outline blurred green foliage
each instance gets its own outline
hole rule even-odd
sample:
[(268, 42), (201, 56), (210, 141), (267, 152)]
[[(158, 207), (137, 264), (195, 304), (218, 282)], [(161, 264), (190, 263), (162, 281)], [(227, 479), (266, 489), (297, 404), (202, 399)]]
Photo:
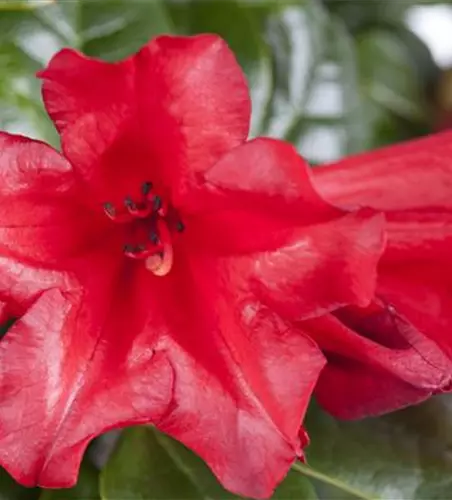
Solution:
[[(131, 54), (152, 37), (161, 33), (192, 34), (202, 32), (216, 32), (226, 39), (236, 54), (248, 78), (253, 102), (252, 135), (269, 135), (290, 140), (313, 164), (428, 132), (432, 120), (427, 90), (438, 71), (426, 46), (403, 24), (404, 12), (415, 1), (307, 0), (290, 1), (188, 0), (173, 1), (145, 0), (0, 0), (0, 127), (57, 143), (57, 137), (44, 111), (40, 98), (40, 86), (34, 75), (57, 50), (65, 46), (75, 47), (92, 56), (115, 60)], [(452, 401), (439, 397), (421, 406), (378, 419), (344, 423), (337, 422), (312, 404), (306, 421), (312, 442), (308, 449), (309, 467), (297, 464), (273, 496), (277, 499), (444, 499), (452, 497), (451, 420)], [(107, 447), (112, 453), (98, 453), (109, 437), (97, 440), (85, 459), (77, 486), (71, 490), (45, 490), (21, 488), (2, 470), (0, 476), (0, 500), (38, 500), (212, 499), (235, 498), (221, 487), (203, 462), (181, 445), (149, 427), (139, 427), (126, 430)]]

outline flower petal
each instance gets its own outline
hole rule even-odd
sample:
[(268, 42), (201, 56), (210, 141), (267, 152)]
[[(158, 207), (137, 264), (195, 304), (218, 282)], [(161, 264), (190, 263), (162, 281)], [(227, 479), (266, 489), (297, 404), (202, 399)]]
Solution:
[[(388, 305), (375, 317), (367, 309), (336, 312), (336, 316), (344, 322), (344, 313), (348, 318), (341, 328), (349, 333), (337, 334), (335, 345), (327, 347), (319, 340), (333, 335), (334, 330), (324, 332), (317, 337), (329, 360), (329, 366), (320, 379), (318, 393), (323, 405), (334, 414), (345, 417), (356, 417), (388, 411), (423, 400), (432, 393), (450, 390), (452, 347), (450, 336), (452, 325), (450, 290), (452, 275), (449, 269), (452, 240), (452, 134), (448, 132), (348, 158), (335, 164), (315, 170), (316, 187), (334, 204), (348, 206), (366, 205), (376, 209), (384, 210), (387, 221), (387, 246), (379, 265), (375, 300)], [(360, 356), (350, 357), (359, 344), (362, 344)], [(407, 346), (397, 346), (397, 338), (404, 338)], [(372, 336), (371, 340), (384, 345), (376, 346), (367, 339), (370, 331)], [(388, 338), (394, 345), (387, 346)]]
[[(266, 498), (287, 472), (291, 464), (302, 451), (298, 433), (310, 396), (324, 361), (315, 344), (258, 303), (249, 291), (244, 290), (243, 267), (249, 268), (251, 260), (240, 262), (207, 260), (195, 254), (191, 266), (179, 259), (166, 279), (156, 277), (131, 261), (122, 270), (114, 269), (116, 260), (99, 256), (79, 276), (84, 288), (62, 293), (55, 290), (47, 291), (9, 332), (0, 345), (0, 390), (3, 410), (0, 414), (0, 463), (18, 480), (26, 485), (39, 484), (46, 488), (74, 485), (81, 456), (89, 440), (107, 429), (135, 423), (153, 423), (190, 447), (205, 459), (226, 487), (243, 495)], [(181, 289), (186, 290), (183, 301), (174, 302)], [(98, 268), (101, 258), (105, 268)]]
[(73, 125), (84, 116), (110, 110), (120, 111), (130, 107), (134, 89), (134, 70), (131, 59), (118, 63), (107, 63), (101, 60), (88, 57), (73, 49), (63, 49), (52, 58), (47, 68), (39, 72), (38, 76), (44, 80), (42, 91), (44, 103), (49, 114), (59, 132), (63, 133), (65, 129)]
[(312, 317), (321, 315), (345, 305), (367, 306), (374, 296), (377, 277), (377, 265), (384, 248), (383, 230), (384, 221), (381, 215), (363, 211), (346, 215), (333, 222), (300, 229), (291, 241), (276, 251), (260, 255), (255, 263), (254, 288), (256, 295), (273, 309), (283, 316), (294, 320)]
[[(69, 487), (75, 484), (82, 455), (89, 441), (103, 431), (128, 424), (158, 421), (164, 414), (172, 397), (173, 371), (165, 353), (156, 351), (143, 337), (128, 335), (128, 327), (136, 321), (122, 315), (122, 303), (115, 305), (119, 316), (107, 318), (101, 304), (109, 302), (92, 288), (91, 292), (64, 294), (55, 289), (44, 292), (24, 316), (17, 321), (0, 343), (0, 391), (2, 402), (0, 417), (0, 462), (18, 481), (27, 486), (38, 485), (45, 487)], [(96, 318), (92, 316), (94, 304), (100, 317)], [(114, 333), (110, 338), (104, 335), (110, 328)]]
[[(408, 261), (386, 271), (381, 275), (378, 286), (377, 293), (392, 305), (398, 313), (408, 318), (410, 322), (422, 335), (436, 342), (448, 358), (452, 361), (452, 340), (450, 332), (452, 331), (452, 297), (450, 292), (452, 281), (452, 273), (449, 267), (440, 261), (432, 261), (427, 264), (420, 265), (415, 262)], [(451, 363), (448, 370), (452, 370)]]
[(181, 441), (196, 452), (204, 459), (226, 488), (241, 495), (262, 498), (268, 497), (287, 472), (291, 464), (302, 453), (299, 431), (313, 388), (323, 364), (323, 358), (313, 342), (260, 304), (249, 289), (247, 276), (252, 265), (252, 257), (211, 259), (194, 254), (190, 257), (192, 272), (187, 271), (187, 266), (174, 270), (178, 275), (172, 286), (188, 291), (177, 309), (172, 306), (174, 291), (167, 291), (168, 303), (164, 309), (167, 323), (171, 325), (170, 354), (175, 371), (174, 409), (158, 424), (159, 428)]
[(317, 342), (327, 358), (328, 362), (319, 379), (315, 393), (320, 404), (329, 412), (338, 418), (353, 419), (377, 415), (423, 401), (436, 392), (450, 385), (452, 378), (450, 363), (436, 344), (421, 334), (402, 316), (393, 310), (375, 303), (367, 309), (347, 308), (330, 316), (314, 319), (303, 323), (301, 327)]
[(201, 248), (213, 249), (220, 254), (241, 254), (254, 251), (256, 262), (252, 278), (255, 292), (265, 302), (283, 316), (298, 319), (324, 313), (347, 304), (367, 305), (373, 296), (376, 277), (376, 266), (384, 248), (383, 228), (384, 224), (382, 216), (370, 210), (350, 212), (333, 207), (318, 194), (312, 184), (309, 168), (290, 144), (270, 139), (257, 139), (237, 148), (226, 155), (205, 174), (207, 183), (196, 198), (199, 206), (187, 199), (185, 209), (195, 214), (187, 220), (187, 237)]
[[(248, 133), (250, 114), (250, 100), (244, 76), (232, 53), (221, 39), (214, 35), (201, 35), (193, 37), (160, 36), (152, 41), (133, 57), (120, 63), (110, 64), (87, 58), (73, 51), (65, 50), (56, 55), (40, 76), (45, 80), (43, 92), (48, 111), (62, 134), (63, 151), (68, 158), (86, 179), (105, 197), (103, 181), (107, 181), (112, 201), (117, 201), (121, 187), (123, 196), (135, 194), (141, 183), (150, 180), (171, 191), (175, 197), (196, 181), (196, 175), (210, 167), (227, 151), (244, 141)], [(121, 185), (131, 172), (135, 181)]]
[(88, 242), (94, 242), (92, 237), (97, 234), (97, 242), (100, 237), (96, 220), (87, 207), (79, 203), (77, 188), (71, 166), (59, 153), (43, 143), (20, 136), (0, 133), (0, 250), (3, 256), (13, 256), (48, 265), (55, 264), (62, 265), (64, 259), (78, 254), (84, 250)]
[(452, 209), (452, 132), (446, 132), (346, 158), (334, 164), (314, 169), (314, 177), (318, 190), (332, 203), (349, 206), (363, 205), (370, 206), (378, 210), (393, 211), (413, 209), (426, 206)]

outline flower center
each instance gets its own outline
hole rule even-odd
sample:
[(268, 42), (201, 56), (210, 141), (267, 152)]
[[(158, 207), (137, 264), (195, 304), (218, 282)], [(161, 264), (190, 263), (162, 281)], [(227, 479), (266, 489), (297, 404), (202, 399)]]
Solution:
[(172, 232), (182, 232), (185, 228), (175, 209), (159, 196), (152, 193), (152, 182), (145, 182), (142, 186), (140, 199), (134, 200), (129, 196), (125, 198), (123, 204), (119, 209), (109, 202), (104, 204), (105, 214), (113, 221), (120, 224), (127, 224), (127, 233), (131, 239), (123, 247), (124, 254), (131, 259), (144, 261), (146, 268), (156, 275), (161, 276), (168, 274), (172, 267), (173, 259)]

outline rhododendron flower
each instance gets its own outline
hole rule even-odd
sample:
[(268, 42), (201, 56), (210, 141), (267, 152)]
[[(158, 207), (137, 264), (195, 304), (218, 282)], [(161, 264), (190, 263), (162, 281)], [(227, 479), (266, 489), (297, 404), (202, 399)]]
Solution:
[(1, 343), (0, 463), (22, 484), (50, 487), (73, 486), (86, 443), (105, 430), (130, 424), (151, 423), (186, 444), (205, 459), (224, 486), (244, 496), (267, 497), (302, 450), (299, 428), (324, 359), (316, 345), (277, 314), (281, 312), (305, 319), (347, 304), (366, 305), (373, 296), (376, 264), (382, 252), (382, 216), (370, 210), (350, 211), (337, 208), (324, 201), (313, 188), (308, 168), (290, 145), (270, 139), (247, 140), (250, 115), (249, 93), (242, 72), (226, 45), (216, 35), (194, 37), (159, 37), (128, 60), (112, 64), (88, 58), (70, 49), (58, 53), (42, 73), (44, 103), (61, 136), (62, 155), (43, 143), (7, 134), (0, 135), (0, 256), (0, 292), (27, 312), (10, 330)]
[(452, 133), (444, 133), (345, 159), (333, 165), (320, 168), (315, 171), (316, 185), (330, 201), (348, 208), (367, 205), (384, 212), (387, 220), (388, 243), (380, 264), (375, 298), (367, 308), (347, 307), (321, 319), (308, 322), (303, 327), (318, 343), (328, 360), (328, 365), (321, 375), (316, 393), (321, 404), (334, 415), (345, 418), (355, 418), (385, 412), (422, 401), (434, 393), (449, 390), (452, 374)]

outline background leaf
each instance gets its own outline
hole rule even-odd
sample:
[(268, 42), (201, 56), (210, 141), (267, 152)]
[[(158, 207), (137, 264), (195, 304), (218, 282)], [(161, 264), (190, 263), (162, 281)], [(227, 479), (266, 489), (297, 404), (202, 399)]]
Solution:
[(14, 481), (3, 468), (0, 467), (0, 500), (37, 500), (39, 495), (39, 490), (36, 488), (26, 488), (21, 486)]
[(452, 400), (450, 396), (434, 397), (424, 404), (378, 418), (364, 420), (357, 422), (339, 422), (322, 411), (315, 404), (310, 408), (306, 423), (311, 439), (311, 444), (307, 450), (309, 464), (314, 469), (363, 493), (387, 500), (402, 499), (418, 500), (449, 499), (452, 487)]
[[(205, 463), (193, 453), (181, 444), (150, 426), (141, 426), (125, 430), (102, 473), (101, 488), (103, 500), (142, 500), (169, 499), (173, 500), (204, 499), (227, 499), (231, 500), (240, 498), (226, 491), (219, 483)], [(307, 478), (295, 471), (291, 471), (275, 492), (273, 499), (317, 500), (316, 491)]]

